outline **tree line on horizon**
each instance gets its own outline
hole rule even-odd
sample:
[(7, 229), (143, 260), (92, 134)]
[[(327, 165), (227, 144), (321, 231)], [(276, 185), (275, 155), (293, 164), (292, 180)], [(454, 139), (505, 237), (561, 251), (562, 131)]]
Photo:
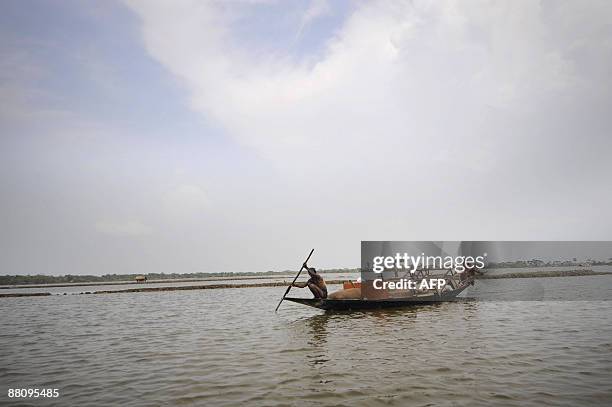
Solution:
[[(262, 276), (270, 276), (282, 274), (295, 274), (296, 270), (285, 270), (281, 271), (249, 272), (178, 273), (107, 274), (99, 276), (93, 275), (77, 275), (69, 274), (57, 276), (40, 274), (34, 275), (0, 275), (0, 285), (24, 285), (47, 284), (80, 283), (111, 282), (133, 282), (137, 276), (145, 276), (147, 280), (201, 279), (219, 277)], [(606, 261), (600, 260), (588, 260), (584, 262), (580, 262), (575, 259), (560, 261), (544, 261), (536, 259), (504, 262), (489, 262), (486, 268), (521, 268), (571, 266), (578, 266), (586, 263), (592, 266), (612, 265), (612, 257)], [(318, 269), (318, 273), (356, 273), (361, 272), (359, 268)]]
[[(287, 274), (296, 273), (296, 271), (290, 270), (282, 271), (244, 272), (184, 273), (158, 273), (124, 274), (107, 274), (99, 276), (93, 275), (77, 275), (69, 274), (56, 276), (39, 274), (35, 275), (4, 275), (0, 276), (0, 285), (22, 285), (45, 284), (80, 283), (111, 282), (122, 282), (126, 281), (131, 282), (135, 280), (137, 276), (145, 276), (147, 280), (164, 280), (187, 279), (199, 279), (219, 277), (262, 276), (268, 276), (280, 274)], [(333, 269), (319, 270), (320, 273), (349, 272), (359, 272), (359, 269)]]

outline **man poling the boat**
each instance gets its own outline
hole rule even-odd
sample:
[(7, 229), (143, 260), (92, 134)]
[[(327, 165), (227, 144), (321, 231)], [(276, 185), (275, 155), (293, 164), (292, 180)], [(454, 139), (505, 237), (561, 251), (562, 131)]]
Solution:
[(323, 299), (327, 298), (327, 288), (323, 278), (316, 271), (315, 267), (308, 267), (305, 262), (302, 267), (307, 270), (310, 277), (307, 281), (302, 283), (294, 282), (292, 285), (293, 287), (302, 288), (308, 287), (313, 294), (315, 298), (319, 299)]

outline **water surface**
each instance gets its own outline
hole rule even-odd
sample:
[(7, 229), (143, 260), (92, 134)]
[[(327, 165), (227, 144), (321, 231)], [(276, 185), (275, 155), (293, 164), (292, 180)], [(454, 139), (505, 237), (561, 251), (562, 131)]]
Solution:
[[(30, 405), (129, 406), (168, 405), (405, 405), (485, 405), (497, 404), (522, 406), (563, 405), (612, 405), (612, 301), (485, 301), (488, 293), (513, 289), (512, 280), (492, 280), (471, 292), (484, 298), (411, 309), (330, 313), (285, 302), (277, 315), (272, 311), (284, 289), (280, 287), (115, 294), (107, 295), (0, 298), (0, 402), (7, 402), (6, 391), (12, 387), (49, 387), (61, 389), (58, 400), (33, 400)], [(611, 276), (538, 279), (569, 288), (581, 286), (581, 290), (601, 295), (600, 286), (610, 286)]]

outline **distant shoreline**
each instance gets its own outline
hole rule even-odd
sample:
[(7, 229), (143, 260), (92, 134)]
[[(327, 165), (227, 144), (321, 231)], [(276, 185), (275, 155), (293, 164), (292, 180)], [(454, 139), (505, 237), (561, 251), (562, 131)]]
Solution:
[[(254, 283), (236, 284), (225, 284), (182, 286), (158, 287), (143, 287), (120, 290), (106, 290), (89, 292), (52, 294), (53, 293), (8, 293), (4, 294), (0, 293), (0, 298), (15, 297), (48, 296), (79, 295), (113, 294), (118, 293), (152, 292), (171, 291), (184, 291), (214, 289), (245, 288), (272, 287), (280, 286), (285, 287), (289, 284), (286, 280), (281, 282)], [(557, 271), (522, 273), (508, 273), (496, 275), (484, 275), (476, 276), (476, 279), (507, 279), (562, 277), (596, 276), (603, 275), (612, 276), (612, 273), (589, 270), (570, 270), (568, 271)], [(328, 280), (327, 284), (332, 285), (341, 284), (347, 280)], [(261, 279), (262, 277), (251, 278), (254, 279)], [(111, 283), (111, 285), (120, 283)]]
[(293, 278), (293, 276), (282, 274), (281, 275), (253, 276), (217, 277), (202, 278), (182, 279), (167, 279), (147, 280), (146, 283), (131, 281), (120, 281), (90, 282), (68, 283), (40, 284), (0, 285), (0, 290), (5, 289), (39, 288), (62, 287), (98, 286), (107, 285), (133, 285), (156, 284), (190, 282), (213, 281), (240, 280), (252, 280), (276, 278)]
[[(48, 275), (0, 275), (0, 289), (32, 288), (107, 285), (118, 285), (143, 284), (135, 281), (136, 277), (144, 276), (149, 284), (176, 282), (221, 281), (230, 280), (249, 280), (294, 277), (298, 270), (270, 271), (262, 272), (249, 272), (173, 273), (112, 274), (98, 275), (73, 275), (69, 274), (56, 276)], [(495, 263), (488, 263), (487, 270), (520, 268), (527, 269), (574, 268), (583, 270), (598, 266), (612, 266), (612, 261), (595, 261), (584, 263), (574, 263), (567, 261), (544, 262), (537, 260), (522, 261)], [(355, 274), (360, 273), (360, 268), (331, 268), (318, 270), (319, 273), (326, 274), (332, 273)]]
[[(126, 275), (86, 276), (69, 275), (63, 276), (29, 275), (25, 276), (15, 275), (0, 275), (0, 290), (5, 289), (28, 288), (63, 287), (94, 286), (95, 285), (115, 285), (144, 284), (135, 280), (137, 275), (128, 274)], [(279, 278), (293, 278), (298, 271), (285, 270), (281, 271), (230, 273), (197, 273), (175, 274), (166, 275), (162, 274), (141, 274), (147, 278), (146, 284), (152, 284), (174, 282), (222, 281), (229, 280), (249, 280)], [(337, 273), (359, 273), (360, 269), (325, 269), (317, 271), (322, 274)], [(81, 281), (63, 281), (67, 278), (79, 279)], [(22, 281), (21, 282), (11, 283), (6, 282), (12, 280)], [(29, 279), (38, 280), (33, 282), (22, 282)], [(40, 282), (41, 279), (50, 280), (50, 282)]]
[[(147, 277), (146, 284), (154, 284), (201, 282), (237, 280), (259, 280), (277, 278), (293, 278), (297, 272), (296, 270), (283, 270), (285, 271), (214, 273), (160, 274), (150, 273), (139, 275), (126, 274), (122, 275), (112, 275), (94, 276), (84, 275), (78, 276), (74, 275), (54, 276), (35, 275), (20, 276), (4, 275), (0, 276), (0, 290), (34, 288), (81, 287), (92, 286), (135, 285), (145, 284), (139, 281), (135, 281), (135, 276), (143, 276)], [(487, 267), (489, 271), (502, 270), (512, 273), (511, 269), (526, 268), (532, 270), (536, 273), (551, 273), (550, 277), (559, 272), (559, 268), (564, 268), (563, 272), (575, 270), (592, 270), (592, 268), (579, 265), (544, 265), (525, 267), (518, 267), (522, 262), (503, 264), (504, 267)], [(317, 271), (323, 275), (332, 273), (339, 274), (360, 274), (360, 269), (341, 268), (343, 269), (324, 269)], [(496, 276), (490, 275), (482, 278), (499, 278)], [(590, 266), (610, 265), (597, 263)], [(68, 278), (80, 281), (64, 281)], [(49, 279), (49, 282), (40, 282), (44, 280)]]

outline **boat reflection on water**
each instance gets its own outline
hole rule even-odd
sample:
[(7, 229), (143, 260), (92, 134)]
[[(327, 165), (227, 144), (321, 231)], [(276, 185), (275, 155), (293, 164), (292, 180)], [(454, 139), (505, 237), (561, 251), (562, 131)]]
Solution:
[[(338, 345), (334, 339), (338, 340), (338, 332), (342, 332), (347, 330), (352, 332), (361, 331), (366, 335), (371, 336), (375, 335), (384, 338), (389, 332), (397, 329), (396, 322), (401, 321), (402, 325), (416, 320), (419, 308), (427, 308), (436, 307), (436, 303), (428, 306), (408, 309), (385, 309), (366, 311), (348, 311), (328, 312), (301, 319), (295, 322), (302, 324), (309, 351), (306, 356), (306, 362), (313, 367), (321, 365), (333, 360), (330, 349), (334, 349), (334, 345)], [(367, 351), (358, 343), (344, 343), (344, 346), (354, 352)], [(334, 343), (330, 343), (330, 335)]]
[(329, 320), (334, 316), (329, 314), (319, 314), (306, 319), (304, 324), (307, 328), (307, 342), (313, 352), (306, 354), (306, 362), (313, 367), (317, 367), (318, 365), (322, 365), (331, 360), (328, 350), (327, 344), (328, 340), (328, 328)]
[[(349, 331), (353, 333), (359, 331), (368, 336), (373, 336), (381, 338), (396, 337), (398, 332), (405, 331), (401, 336), (408, 339), (414, 324), (419, 317), (430, 319), (460, 319), (466, 321), (473, 319), (478, 313), (478, 301), (470, 298), (458, 299), (452, 303), (462, 303), (459, 307), (453, 306), (449, 303), (434, 303), (406, 308), (377, 309), (364, 311), (329, 311), (294, 321), (296, 328), (299, 326), (300, 333), (306, 335), (308, 346), (312, 349), (326, 349), (334, 344), (329, 344), (330, 336), (337, 339), (341, 332)], [(346, 345), (359, 349), (359, 342)]]

